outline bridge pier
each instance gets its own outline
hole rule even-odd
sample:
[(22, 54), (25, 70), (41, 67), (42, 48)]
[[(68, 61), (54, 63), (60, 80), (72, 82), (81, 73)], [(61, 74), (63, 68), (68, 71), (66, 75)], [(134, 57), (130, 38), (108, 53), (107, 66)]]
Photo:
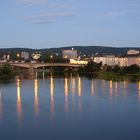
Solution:
[(31, 65), (29, 69), (29, 77), (34, 78), (35, 77), (34, 74), (34, 69), (32, 65)]
[(37, 80), (38, 76), (38, 72), (35, 72), (35, 77)]
[[(49, 72), (53, 71), (49, 68), (51, 67), (68, 67), (77, 68), (81, 66), (82, 66), (82, 64), (78, 64), (62, 63), (9, 63), (12, 67), (16, 69), (17, 68), (22, 68), (26, 69), (22, 71), (21, 70), (22, 74), (25, 74), (25, 76), (30, 78), (34, 78), (38, 76), (35, 72), (36, 72), (38, 68), (43, 68), (43, 75), (42, 73), (42, 75), (44, 80), (45, 76), (45, 72)], [(46, 69), (44, 69), (45, 67), (48, 67), (47, 71)], [(0, 63), (0, 65), (2, 65), (5, 63)]]
[(43, 70), (43, 81), (45, 78), (45, 72)]

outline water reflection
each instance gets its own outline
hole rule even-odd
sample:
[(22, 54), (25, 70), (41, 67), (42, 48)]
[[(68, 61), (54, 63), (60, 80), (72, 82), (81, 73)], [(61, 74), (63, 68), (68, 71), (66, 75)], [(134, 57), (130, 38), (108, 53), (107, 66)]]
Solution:
[(113, 86), (113, 83), (111, 79), (109, 82), (109, 91), (110, 99), (112, 99)]
[(81, 97), (81, 92), (82, 88), (81, 83), (81, 79), (82, 78), (78, 77), (78, 96)]
[[(31, 136), (33, 140), (41, 138), (52, 140), (56, 139), (56, 137), (61, 140), (68, 138), (74, 140), (81, 139), (85, 139), (85, 135), (88, 139), (94, 139), (97, 135), (97, 139), (105, 139), (109, 140), (114, 138), (119, 139), (123, 132), (121, 139), (128, 140), (131, 136), (135, 137), (139, 136), (139, 128), (140, 105), (138, 101), (138, 90), (140, 98), (140, 80), (137, 84), (133, 83), (128, 83), (126, 90), (127, 96), (124, 100), (123, 89), (123, 82), (119, 83), (111, 81), (105, 81), (83, 78), (71, 78), (71, 82), (69, 78), (56, 78), (51, 77), (44, 80), (45, 86), (42, 85), (42, 80), (32, 79), (34, 80), (17, 80), (13, 83), (3, 84), (0, 87), (2, 91), (0, 94), (0, 117), (3, 112), (3, 118), (0, 122), (0, 135), (2, 140), (6, 140), (5, 134), (8, 140), (10, 136), (12, 140), (19, 139), (25, 139), (22, 137)], [(22, 116), (22, 129), (18, 130), (17, 119), (18, 121), (17, 114)], [(76, 94), (73, 95), (71, 89), (75, 89)], [(117, 99), (115, 96), (115, 91), (118, 95)], [(110, 102), (110, 95), (112, 95), (112, 99)], [(39, 114), (37, 118), (35, 112)], [(54, 111), (54, 117), (51, 115)], [(100, 135), (101, 134), (105, 134), (104, 136)], [(111, 94), (113, 89), (113, 95)], [(104, 91), (104, 94), (100, 93)], [(130, 94), (133, 92), (135, 94)], [(129, 131), (129, 136), (127, 135)], [(80, 127), (83, 126), (83, 129)], [(7, 89), (4, 91), (2, 90)]]
[(40, 115), (39, 114), (39, 105), (38, 92), (38, 80), (36, 78), (34, 81), (34, 108), (36, 116)]
[(91, 95), (94, 96), (94, 80), (92, 78), (91, 85)]
[(16, 84), (17, 82), (17, 113), (18, 121), (21, 128), (22, 122), (22, 108), (21, 95), (21, 91), (20, 87), (21, 83), (20, 85), (20, 79), (17, 79)]
[(102, 80), (102, 88), (104, 89), (106, 85), (106, 84), (105, 80)]
[(126, 91), (127, 85), (127, 81), (123, 81), (123, 86), (124, 96), (125, 98), (127, 94)]
[(138, 83), (138, 90), (140, 90), (140, 80)]
[[(81, 77), (78, 76), (78, 96), (81, 97), (82, 95), (82, 88), (81, 81)], [(78, 111), (80, 112), (82, 108), (81, 102), (81, 98), (79, 98), (78, 101)]]
[(127, 81), (123, 81), (123, 88), (126, 89), (127, 83)]
[(140, 102), (140, 80), (138, 83), (138, 99)]
[(3, 111), (2, 98), (2, 94), (0, 89), (0, 119), (2, 119), (3, 115)]
[(78, 99), (78, 111), (81, 112), (82, 108), (81, 99)]
[(75, 78), (71, 77), (71, 91), (73, 95), (75, 92)]
[(68, 96), (68, 78), (65, 78), (64, 81), (64, 93), (65, 97)]
[(50, 103), (50, 107), (52, 115), (54, 115), (54, 110), (55, 106), (54, 101), (54, 80), (52, 76), (51, 75), (50, 82), (50, 96), (51, 100)]
[[(75, 97), (74, 96), (76, 87), (76, 83), (75, 80), (76, 82), (75, 77), (73, 77), (71, 76), (70, 84), (71, 88), (71, 92), (70, 90), (72, 97), (72, 107), (74, 111), (75, 107)], [(67, 101), (66, 100), (66, 102), (67, 102)]]
[(118, 96), (118, 82), (115, 82), (115, 95)]
[(65, 78), (64, 81), (64, 88), (65, 102), (65, 111), (68, 112), (68, 78)]

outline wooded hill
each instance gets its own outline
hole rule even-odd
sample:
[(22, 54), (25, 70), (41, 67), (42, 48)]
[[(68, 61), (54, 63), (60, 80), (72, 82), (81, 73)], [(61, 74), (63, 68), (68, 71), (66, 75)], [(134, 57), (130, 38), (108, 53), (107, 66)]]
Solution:
[(140, 48), (136, 47), (114, 47), (98, 46), (71, 46), (67, 47), (53, 48), (36, 49), (22, 48), (0, 48), (0, 56), (2, 59), (2, 55), (6, 53), (13, 55), (14, 55), (20, 52), (25, 51), (30, 53), (28, 54), (32, 54), (32, 53), (37, 51), (38, 53), (38, 51), (42, 53), (44, 56), (44, 54), (46, 55), (55, 54), (57, 53), (61, 58), (62, 54), (63, 49), (64, 50), (68, 50), (73, 48), (78, 51), (78, 54), (81, 55), (86, 55), (91, 56), (96, 54), (100, 54), (107, 55), (105, 54), (112, 55), (123, 55), (127, 54), (127, 51), (131, 49), (139, 50), (140, 52)]

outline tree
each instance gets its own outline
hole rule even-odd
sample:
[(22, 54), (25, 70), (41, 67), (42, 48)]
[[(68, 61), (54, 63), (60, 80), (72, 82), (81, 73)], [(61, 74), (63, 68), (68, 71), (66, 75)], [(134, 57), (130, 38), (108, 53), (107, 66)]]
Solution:
[(97, 63), (90, 61), (92, 62), (90, 62), (84, 67), (82, 68), (81, 66), (81, 71), (82, 69), (86, 72), (96, 72), (100, 70), (102, 65), (102, 63)]
[(123, 70), (125, 73), (132, 73), (130, 74), (135, 73), (136, 73), (140, 71), (139, 65), (138, 67), (136, 64), (134, 64), (127, 67), (124, 67)]
[(121, 69), (119, 65), (116, 65), (113, 67), (113, 71), (117, 73), (120, 72)]
[(0, 80), (6, 80), (10, 79), (14, 77), (14, 72), (11, 66), (7, 63), (4, 64), (4, 65), (0, 67)]

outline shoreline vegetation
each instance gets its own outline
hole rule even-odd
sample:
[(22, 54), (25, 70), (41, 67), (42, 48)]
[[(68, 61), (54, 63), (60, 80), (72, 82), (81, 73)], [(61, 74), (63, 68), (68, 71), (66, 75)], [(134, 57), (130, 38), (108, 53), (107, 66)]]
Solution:
[(4, 65), (0, 66), (0, 81), (4, 81), (9, 80), (14, 78), (16, 74), (13, 69), (10, 65), (11, 64), (5, 63)]
[[(140, 67), (136, 65), (132, 65), (127, 67), (119, 67), (118, 65), (112, 66), (114, 67), (108, 66), (106, 65), (102, 66), (102, 63), (98, 63), (98, 64), (93, 62), (89, 62), (87, 65), (79, 67), (77, 70), (64, 68), (57, 67), (53, 68), (50, 72), (45, 75), (46, 76), (50, 76), (51, 74), (49, 73), (53, 73), (54, 76), (70, 76), (71, 74), (76, 75), (82, 76), (90, 78), (100, 79), (116, 81), (123, 81), (125, 80), (135, 82), (140, 80)], [(12, 79), (17, 75), (21, 76), (15, 72), (13, 68), (7, 63), (6, 63), (0, 67), (0, 81), (4, 81)], [(41, 74), (38, 74), (38, 78), (41, 78)]]
[(140, 80), (140, 67), (136, 65), (132, 65), (127, 67), (121, 67), (117, 65), (113, 66), (114, 67), (108, 66), (106, 65), (102, 66), (102, 63), (96, 64), (98, 63), (90, 62), (84, 67), (81, 67), (79, 70), (80, 73), (84, 73), (81, 75), (89, 75), (83, 72), (93, 73), (93, 77), (95, 78), (107, 80), (118, 81), (122, 81), (126, 80), (131, 81), (133, 82), (138, 81)]

